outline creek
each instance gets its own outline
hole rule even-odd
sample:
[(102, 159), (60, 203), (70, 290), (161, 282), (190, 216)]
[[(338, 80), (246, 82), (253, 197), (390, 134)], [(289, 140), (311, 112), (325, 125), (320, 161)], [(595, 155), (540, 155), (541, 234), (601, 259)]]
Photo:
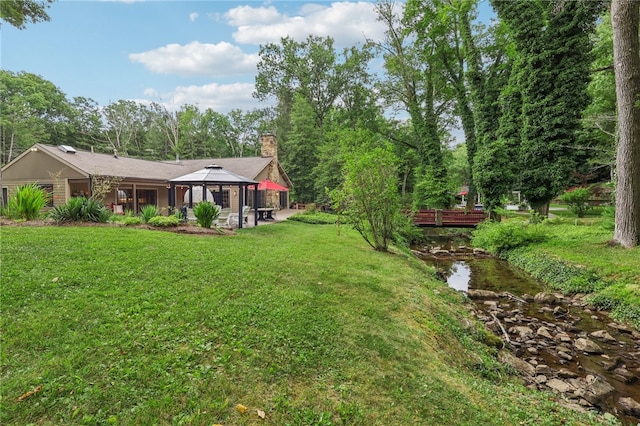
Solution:
[(414, 248), (414, 252), (425, 262), (435, 267), (439, 275), (451, 287), (466, 294), (472, 301), (471, 312), (501, 339), (506, 350), (501, 351), (500, 359), (520, 372), (527, 386), (560, 395), (565, 404), (579, 410), (594, 410), (607, 412), (617, 417), (623, 425), (640, 425), (640, 332), (625, 325), (614, 322), (606, 313), (598, 311), (586, 302), (583, 295), (568, 296), (552, 291), (523, 272), (481, 250), (471, 248), (464, 239), (447, 237), (431, 236), (428, 245)]

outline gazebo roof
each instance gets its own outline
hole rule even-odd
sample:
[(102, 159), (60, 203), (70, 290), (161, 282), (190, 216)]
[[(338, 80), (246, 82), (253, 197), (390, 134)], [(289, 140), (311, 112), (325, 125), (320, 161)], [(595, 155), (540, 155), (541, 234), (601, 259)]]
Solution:
[(259, 183), (251, 179), (226, 170), (217, 165), (209, 165), (203, 169), (169, 180), (169, 182), (176, 184), (212, 184), (235, 185), (241, 185), (241, 186)]

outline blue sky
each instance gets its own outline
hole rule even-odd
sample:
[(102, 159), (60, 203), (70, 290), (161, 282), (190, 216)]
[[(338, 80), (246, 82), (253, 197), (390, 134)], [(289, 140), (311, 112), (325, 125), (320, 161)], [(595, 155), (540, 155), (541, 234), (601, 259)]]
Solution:
[(172, 110), (187, 103), (225, 113), (236, 108), (245, 110), (265, 106), (252, 98), (259, 47), (288, 35), (297, 40), (304, 40), (309, 33), (333, 37), (338, 48), (364, 42), (366, 37), (376, 40), (382, 37), (384, 29), (376, 20), (372, 2), (344, 1), (259, 1), (90, 1), (57, 0), (47, 11), (52, 21), (28, 25), (23, 31), (2, 23), (0, 65), (5, 70), (30, 72), (52, 82), (70, 98), (80, 96), (91, 98), (103, 106), (121, 99), (163, 103)]

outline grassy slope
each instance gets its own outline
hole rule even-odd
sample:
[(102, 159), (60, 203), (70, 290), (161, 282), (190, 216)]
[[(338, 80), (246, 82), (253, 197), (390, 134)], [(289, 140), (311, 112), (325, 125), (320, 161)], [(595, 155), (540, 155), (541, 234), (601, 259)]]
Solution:
[(612, 235), (611, 231), (603, 230), (598, 221), (578, 220), (584, 225), (567, 224), (553, 225), (548, 227), (550, 238), (544, 242), (535, 244), (526, 250), (542, 251), (555, 257), (586, 268), (592, 271), (604, 280), (608, 286), (598, 290), (595, 296), (604, 306), (617, 307), (618, 311), (614, 311), (614, 315), (622, 319), (632, 320), (636, 325), (640, 323), (640, 319), (638, 315), (640, 304), (640, 247), (629, 249), (609, 245)]
[[(2, 364), (0, 424), (139, 424), (406, 425), (601, 424), (562, 409), (544, 395), (529, 393), (506, 377), (482, 345), (473, 340), (480, 335), (475, 328), (462, 327), (466, 320), (461, 297), (433, 280), (423, 265), (407, 256), (375, 253), (354, 233), (343, 228), (339, 238), (334, 227), (288, 222), (246, 230), (233, 237), (193, 236), (138, 229), (107, 227), (3, 227), (1, 231), (1, 360)], [(40, 385), (41, 390), (19, 403), (16, 398)], [(243, 413), (235, 407), (237, 403), (249, 408)]]

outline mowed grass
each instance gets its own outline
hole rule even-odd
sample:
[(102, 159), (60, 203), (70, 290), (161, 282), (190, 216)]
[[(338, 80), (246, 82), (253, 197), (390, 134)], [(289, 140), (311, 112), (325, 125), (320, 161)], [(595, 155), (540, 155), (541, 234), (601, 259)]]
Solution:
[(240, 231), (236, 236), (202, 236), (116, 227), (1, 227), (1, 425), (97, 424), (280, 425), (523, 425), (601, 424), (602, 420), (563, 409), (548, 396), (525, 390), (495, 361), (489, 348), (478, 342), (484, 332), (470, 321), (461, 296), (432, 279), (430, 270), (409, 255), (376, 253), (354, 232), (343, 227), (339, 237), (334, 226), (287, 222)]

